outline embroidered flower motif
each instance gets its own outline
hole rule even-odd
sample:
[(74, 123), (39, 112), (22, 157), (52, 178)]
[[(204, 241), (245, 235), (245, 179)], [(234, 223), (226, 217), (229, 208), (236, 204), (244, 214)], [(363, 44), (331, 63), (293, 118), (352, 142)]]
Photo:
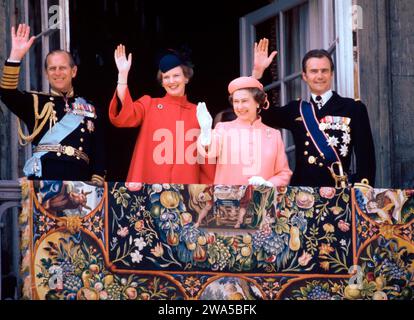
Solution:
[(140, 263), (142, 261), (143, 257), (138, 250), (136, 250), (130, 254), (133, 263)]
[(344, 144), (349, 144), (351, 141), (351, 137), (349, 133), (345, 132), (344, 132), (342, 136), (342, 140)]
[(346, 157), (348, 153), (348, 146), (346, 145), (341, 145), (340, 150), (340, 154), (344, 157)]
[(141, 236), (140, 238), (138, 238), (134, 239), (135, 246), (137, 247), (140, 252), (147, 244)]
[(345, 220), (340, 220), (338, 223), (338, 227), (342, 232), (346, 232), (349, 231), (350, 227), (350, 224), (344, 221)]
[(329, 255), (330, 253), (335, 251), (335, 249), (334, 248), (329, 245), (331, 244), (322, 243), (319, 248), (319, 256)]
[(322, 261), (324, 262), (320, 262), (320, 267), (324, 269), (325, 271), (329, 271), (330, 265), (331, 264), (327, 261)]
[(117, 232), (118, 235), (123, 238), (127, 236), (129, 232), (128, 227), (120, 227)]
[(153, 184), (151, 187), (154, 192), (159, 193), (162, 191), (162, 185), (158, 184)]
[(310, 193), (301, 191), (296, 195), (295, 199), (298, 207), (302, 209), (309, 209), (313, 206), (314, 202), (314, 196)]
[(337, 137), (333, 136), (331, 136), (327, 135), (328, 140), (327, 141), (329, 146), (334, 147), (336, 147), (338, 145), (339, 141)]
[(331, 199), (335, 196), (336, 192), (336, 189), (332, 187), (321, 187), (319, 190), (319, 192), (320, 196), (327, 199)]
[(298, 261), (301, 266), (305, 266), (308, 265), (308, 264), (312, 258), (312, 255), (306, 252), (303, 252), (302, 256), (298, 259)]
[(164, 253), (164, 250), (161, 243), (158, 243), (155, 247), (151, 249), (151, 254), (152, 254), (157, 257), (161, 257)]
[(333, 225), (328, 223), (323, 225), (323, 230), (327, 233), (334, 233), (335, 229)]
[(132, 192), (141, 190), (143, 185), (141, 184), (143, 183), (133, 182), (126, 182), (125, 185), (128, 190)]

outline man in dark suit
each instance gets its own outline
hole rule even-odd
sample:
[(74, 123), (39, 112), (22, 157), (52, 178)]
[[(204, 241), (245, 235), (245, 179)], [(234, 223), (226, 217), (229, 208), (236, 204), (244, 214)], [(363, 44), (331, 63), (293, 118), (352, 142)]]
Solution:
[(72, 180), (91, 181), (98, 185), (103, 185), (105, 173), (104, 160), (104, 143), (101, 112), (87, 100), (76, 95), (73, 90), (72, 81), (77, 72), (77, 68), (70, 53), (60, 50), (53, 51), (47, 55), (45, 63), (45, 71), (51, 87), (50, 93), (24, 92), (18, 90), (18, 83), (21, 61), (32, 45), (35, 40), (34, 36), (29, 39), (30, 29), (27, 25), (21, 24), (16, 31), (12, 27), (12, 47), (10, 55), (4, 66), (0, 87), (0, 98), (11, 111), (28, 126), (29, 135), (24, 135), (19, 126), (19, 139), (22, 144), (32, 143), (33, 149), (33, 156), (27, 161), (23, 170), (26, 176), (30, 178), (46, 180)]
[[(369, 185), (374, 185), (376, 165), (374, 145), (366, 106), (362, 102), (342, 97), (332, 90), (332, 84), (334, 72), (334, 64), (329, 53), (324, 50), (311, 50), (304, 56), (302, 63), (302, 78), (308, 85), (311, 93), (310, 116), (309, 121), (302, 109), (302, 101), (293, 101), (282, 107), (272, 107), (262, 114), (263, 122), (270, 126), (291, 130), (294, 140), (295, 148), (296, 167), (291, 180), (291, 185), (314, 186), (340, 186), (340, 177), (347, 175), (348, 183), (355, 183), (367, 178)], [(255, 52), (255, 77), (260, 78), (264, 70), (271, 62), (267, 56), (267, 44), (265, 49), (260, 43)], [(356, 169), (354, 174), (350, 175), (351, 153), (355, 153)], [(335, 161), (329, 160), (321, 148), (328, 148), (335, 157)]]

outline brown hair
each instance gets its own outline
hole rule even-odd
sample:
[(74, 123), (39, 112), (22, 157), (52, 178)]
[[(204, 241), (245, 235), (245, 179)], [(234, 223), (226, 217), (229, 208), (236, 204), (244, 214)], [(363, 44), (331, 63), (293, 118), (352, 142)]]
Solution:
[(321, 49), (315, 49), (317, 50), (312, 50), (308, 52), (307, 52), (302, 61), (302, 70), (305, 74), (306, 72), (306, 65), (308, 60), (312, 58), (322, 58), (326, 57), (329, 61), (331, 66), (331, 71), (334, 72), (335, 66), (332, 58), (328, 51)]
[[(259, 111), (260, 113), (261, 109), (266, 109), (269, 107), (269, 103), (267, 98), (267, 94), (262, 90), (261, 90), (258, 88), (243, 88), (244, 90), (248, 90), (252, 95), (254, 99), (259, 105)], [(232, 106), (233, 106), (233, 95), (232, 93), (229, 97), (229, 101)]]
[(68, 51), (62, 50), (54, 50), (50, 52), (46, 56), (44, 64), (44, 67), (47, 71), (48, 64), (48, 60), (49, 56), (56, 54), (66, 54), (69, 60), (69, 64), (71, 68), (74, 68), (76, 65), (74, 60), (72, 56)]
[[(182, 68), (184, 76), (189, 80), (193, 77), (194, 73), (194, 69), (186, 65), (180, 65), (181, 69)], [(158, 82), (161, 84), (162, 84), (162, 71), (160, 70), (158, 70), (157, 77)]]

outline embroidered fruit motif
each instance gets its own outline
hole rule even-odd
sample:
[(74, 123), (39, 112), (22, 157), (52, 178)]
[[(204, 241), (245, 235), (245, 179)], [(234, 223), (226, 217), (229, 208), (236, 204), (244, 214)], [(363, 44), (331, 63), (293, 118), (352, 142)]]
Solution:
[(250, 247), (246, 246), (242, 248), (241, 250), (241, 254), (243, 257), (247, 257), (250, 256), (252, 251), (251, 251)]
[(103, 281), (105, 286), (108, 286), (112, 284), (114, 280), (114, 279), (113, 275), (108, 275), (104, 277)]
[(205, 236), (202, 236), (198, 237), (197, 243), (202, 246), (206, 244), (207, 242), (207, 240)]
[(290, 230), (290, 235), (289, 246), (292, 251), (298, 251), (300, 247), (299, 230), (299, 228), (295, 226), (292, 226)]
[(154, 218), (158, 218), (160, 216), (161, 212), (161, 207), (158, 205), (153, 205), (151, 208), (151, 216)]
[(356, 284), (352, 284), (345, 287), (344, 294), (345, 298), (348, 299), (352, 300), (361, 298), (361, 292), (359, 288), (358, 290), (358, 285)]
[(136, 289), (132, 287), (128, 287), (125, 291), (125, 295), (127, 296), (129, 300), (134, 300), (136, 299), (138, 294), (137, 295), (137, 291)]
[(192, 215), (189, 213), (187, 212), (183, 212), (185, 213), (182, 213), (180, 217), (181, 221), (181, 222), (183, 226), (188, 224), (192, 222)]
[(94, 273), (95, 274), (99, 273), (100, 269), (98, 265), (94, 264), (91, 264), (89, 267), (90, 272)]
[(244, 244), (250, 244), (252, 242), (252, 238), (250, 234), (245, 234), (247, 235), (243, 235), (243, 240), (242, 240)]
[(375, 300), (388, 300), (388, 298), (385, 292), (381, 291), (376, 291), (373, 296), (372, 299)]
[(203, 248), (203, 247), (197, 245), (195, 250), (193, 254), (194, 260), (200, 262), (201, 262), (205, 261), (207, 257), (206, 252)]
[(167, 243), (172, 246), (174, 246), (178, 245), (179, 241), (179, 237), (178, 236), (175, 232), (172, 231), (168, 233), (167, 238)]
[(77, 299), (80, 300), (99, 300), (99, 294), (94, 289), (90, 288), (82, 287), (77, 293)]
[(170, 209), (177, 208), (179, 204), (180, 200), (179, 194), (177, 192), (173, 191), (163, 191), (160, 196), (160, 201), (162, 205), (166, 208)]

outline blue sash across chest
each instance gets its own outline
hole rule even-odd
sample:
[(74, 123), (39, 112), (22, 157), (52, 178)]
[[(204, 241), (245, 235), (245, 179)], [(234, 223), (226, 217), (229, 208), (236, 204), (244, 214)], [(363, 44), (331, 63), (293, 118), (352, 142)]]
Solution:
[(302, 100), (300, 104), (300, 112), (306, 129), (310, 136), (310, 137), (320, 154), (323, 154), (325, 159), (328, 163), (328, 166), (334, 162), (341, 161), (336, 151), (332, 146), (328, 145), (327, 138), (324, 132), (320, 130), (319, 125), (314, 109), (310, 103)]
[[(62, 141), (76, 129), (81, 123), (85, 116), (78, 114), (68, 112), (65, 116), (43, 135), (38, 145), (58, 145)], [(27, 160), (23, 169), (26, 176), (34, 175), (37, 177), (42, 177), (42, 170), (41, 157), (48, 153), (48, 151), (41, 151), (39, 152), (34, 152), (32, 157)], [(82, 98), (78, 97), (80, 98), (76, 98), (75, 103), (82, 104), (86, 104), (86, 101)]]

